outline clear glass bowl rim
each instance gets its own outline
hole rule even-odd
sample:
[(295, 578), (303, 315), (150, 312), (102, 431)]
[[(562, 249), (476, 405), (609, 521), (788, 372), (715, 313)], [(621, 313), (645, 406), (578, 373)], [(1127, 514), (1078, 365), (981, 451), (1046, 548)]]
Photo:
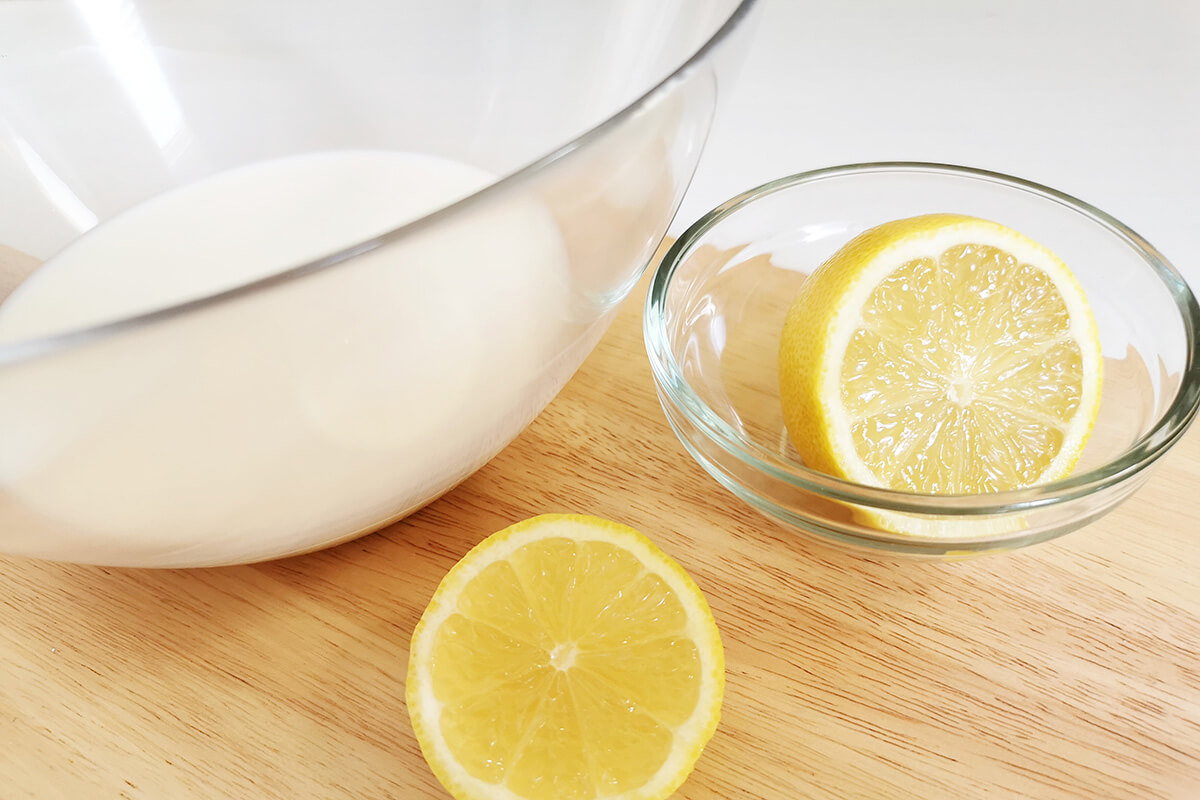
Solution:
[(710, 54), (742, 25), (759, 0), (741, 0), (716, 31), (673, 71), (622, 108), (578, 136), (477, 191), (451, 204), (370, 239), (354, 244), (327, 256), (294, 266), (278, 273), (210, 295), (101, 324), (32, 339), (0, 344), (0, 368), (46, 356), (128, 330), (148, 326), (173, 317), (263, 291), (336, 266), (421, 231), (528, 180), (553, 163), (603, 137), (606, 132), (651, 106), (688, 78)]
[[(984, 516), (1009, 514), (1067, 502), (1115, 487), (1147, 468), (1173, 446), (1189, 427), (1200, 404), (1200, 366), (1197, 362), (1196, 336), (1200, 325), (1200, 306), (1186, 282), (1168, 260), (1142, 237), (1110, 215), (1077, 198), (1039, 184), (996, 172), (941, 163), (893, 161), (840, 165), (803, 172), (770, 181), (734, 197), (704, 215), (683, 232), (666, 253), (653, 275), (644, 310), (643, 332), (654, 378), (664, 397), (707, 438), (754, 469), (785, 485), (835, 500), (872, 508), (939, 516)], [(1152, 428), (1118, 457), (1100, 466), (1054, 482), (1023, 489), (976, 495), (923, 495), (863, 485), (818, 472), (784, 458), (745, 438), (701, 400), (685, 379), (670, 347), (666, 325), (665, 302), (677, 269), (709, 230), (756, 200), (789, 188), (838, 178), (899, 172), (932, 174), (978, 180), (1033, 194), (1071, 209), (1111, 232), (1135, 251), (1162, 280), (1179, 310), (1186, 339), (1186, 354), (1178, 392), (1169, 407)]]

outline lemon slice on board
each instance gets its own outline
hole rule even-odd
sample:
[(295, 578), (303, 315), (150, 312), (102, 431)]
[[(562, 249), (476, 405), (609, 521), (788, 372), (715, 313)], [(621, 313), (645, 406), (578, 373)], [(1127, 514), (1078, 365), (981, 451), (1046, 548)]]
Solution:
[(718, 631), (704, 596), (683, 569), (637, 531), (609, 521), (587, 516), (547, 515), (527, 520), (490, 536), (468, 553), (443, 579), (413, 635), (406, 691), (408, 711), (423, 754), (441, 783), (459, 800), (655, 800), (669, 796), (685, 779), (717, 726), (724, 687), (724, 658)]
[[(803, 460), (814, 468), (866, 485), (926, 494), (975, 494), (1027, 487), (1067, 476), (1078, 460), (1099, 412), (1102, 360), (1098, 329), (1083, 289), (1064, 263), (1047, 248), (1000, 224), (967, 216), (935, 214), (884, 223), (855, 237), (809, 277), (790, 308), (782, 334), (779, 361), (781, 397), (788, 434)], [(911, 532), (930, 533), (930, 526), (916, 524)]]

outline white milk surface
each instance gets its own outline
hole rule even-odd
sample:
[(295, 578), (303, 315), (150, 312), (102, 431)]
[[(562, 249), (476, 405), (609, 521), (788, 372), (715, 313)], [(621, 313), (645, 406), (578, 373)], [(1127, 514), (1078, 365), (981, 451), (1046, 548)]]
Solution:
[[(567, 255), (559, 231), (544, 206), (509, 191), (498, 202), (482, 203), (448, 222), (321, 272), (0, 372), (0, 518), (16, 522), (0, 526), (0, 550), (96, 563), (160, 565), (223, 563), (284, 555), (346, 537), (427, 501), (477, 468), (523, 427), (562, 380), (546, 368), (579, 332), (564, 319), (568, 287)], [(0, 344), (118, 320), (230, 289), (351, 246), (464, 197), (495, 179), (474, 167), (420, 154), (354, 151), (292, 157), (230, 171), (157, 197), (93, 229), (40, 267), (0, 307)]]
[(10, 342), (104, 323), (218, 293), (320, 257), (382, 233), (468, 195), (492, 182), (496, 177), (468, 165), (420, 154), (354, 151), (285, 158), (229, 171), (159, 196), (108, 221), (81, 237), (45, 264), (0, 305), (0, 342)]

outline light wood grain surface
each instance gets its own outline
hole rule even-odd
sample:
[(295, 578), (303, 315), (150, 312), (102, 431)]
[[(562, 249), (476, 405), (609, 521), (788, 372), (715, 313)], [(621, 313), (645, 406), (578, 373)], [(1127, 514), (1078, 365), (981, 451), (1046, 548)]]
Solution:
[(634, 525), (679, 559), (709, 596), (727, 647), (728, 687), (722, 724), (679, 798), (1067, 799), (1200, 798), (1200, 432), (1188, 435), (1137, 496), (1099, 523), (1059, 541), (1012, 554), (950, 564), (868, 558), (800, 537), (751, 512), (710, 480), (675, 441), (657, 405), (641, 341), (639, 288), (593, 356), (545, 413), (493, 462), (446, 497), (385, 531), (324, 552), (263, 565), (195, 571), (144, 571), (86, 568), (0, 558), (0, 799), (67, 798), (322, 798), (444, 798), (418, 752), (403, 703), (408, 638), (443, 573), (480, 538), (518, 519), (548, 511), (592, 512)]

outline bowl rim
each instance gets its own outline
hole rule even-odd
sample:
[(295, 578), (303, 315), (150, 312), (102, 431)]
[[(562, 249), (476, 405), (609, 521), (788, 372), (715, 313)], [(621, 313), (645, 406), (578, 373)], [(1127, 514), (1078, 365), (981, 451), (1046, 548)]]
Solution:
[[(643, 315), (643, 336), (662, 403), (670, 402), (703, 435), (746, 464), (778, 482), (828, 498), (865, 507), (928, 515), (985, 516), (1010, 514), (1068, 502), (1123, 483), (1153, 464), (1185, 433), (1200, 407), (1200, 362), (1197, 358), (1197, 332), (1200, 328), (1200, 304), (1176, 268), (1144, 238), (1112, 216), (1075, 197), (1034, 182), (993, 171), (936, 162), (884, 161), (846, 164), (807, 171), (772, 180), (740, 194), (715, 207), (686, 229), (665, 253), (652, 278)], [(1136, 252), (1160, 278), (1175, 303), (1184, 327), (1186, 351), (1176, 396), (1154, 425), (1118, 457), (1082, 473), (1037, 486), (986, 494), (926, 495), (858, 484), (813, 470), (748, 440), (706, 405), (686, 381), (670, 347), (665, 308), (666, 297), (677, 269), (709, 230), (756, 200), (790, 188), (841, 177), (894, 173), (926, 173), (984, 181), (1032, 194), (1067, 207), (1108, 230)], [(905, 535), (856, 536), (852, 538), (890, 543), (929, 541), (940, 545), (993, 543), (1029, 537), (1028, 531), (1015, 531), (1013, 535), (985, 539), (940, 537), (936, 539)]]
[(64, 351), (130, 330), (151, 326), (157, 323), (264, 291), (337, 266), (435, 225), (519, 184), (574, 152), (603, 137), (605, 133), (649, 108), (690, 77), (711, 54), (740, 28), (760, 0), (740, 0), (727, 17), (697, 49), (672, 71), (621, 108), (580, 134), (467, 196), (388, 231), (324, 256), (222, 291), (114, 320), (58, 333), (0, 344), (0, 369)]

